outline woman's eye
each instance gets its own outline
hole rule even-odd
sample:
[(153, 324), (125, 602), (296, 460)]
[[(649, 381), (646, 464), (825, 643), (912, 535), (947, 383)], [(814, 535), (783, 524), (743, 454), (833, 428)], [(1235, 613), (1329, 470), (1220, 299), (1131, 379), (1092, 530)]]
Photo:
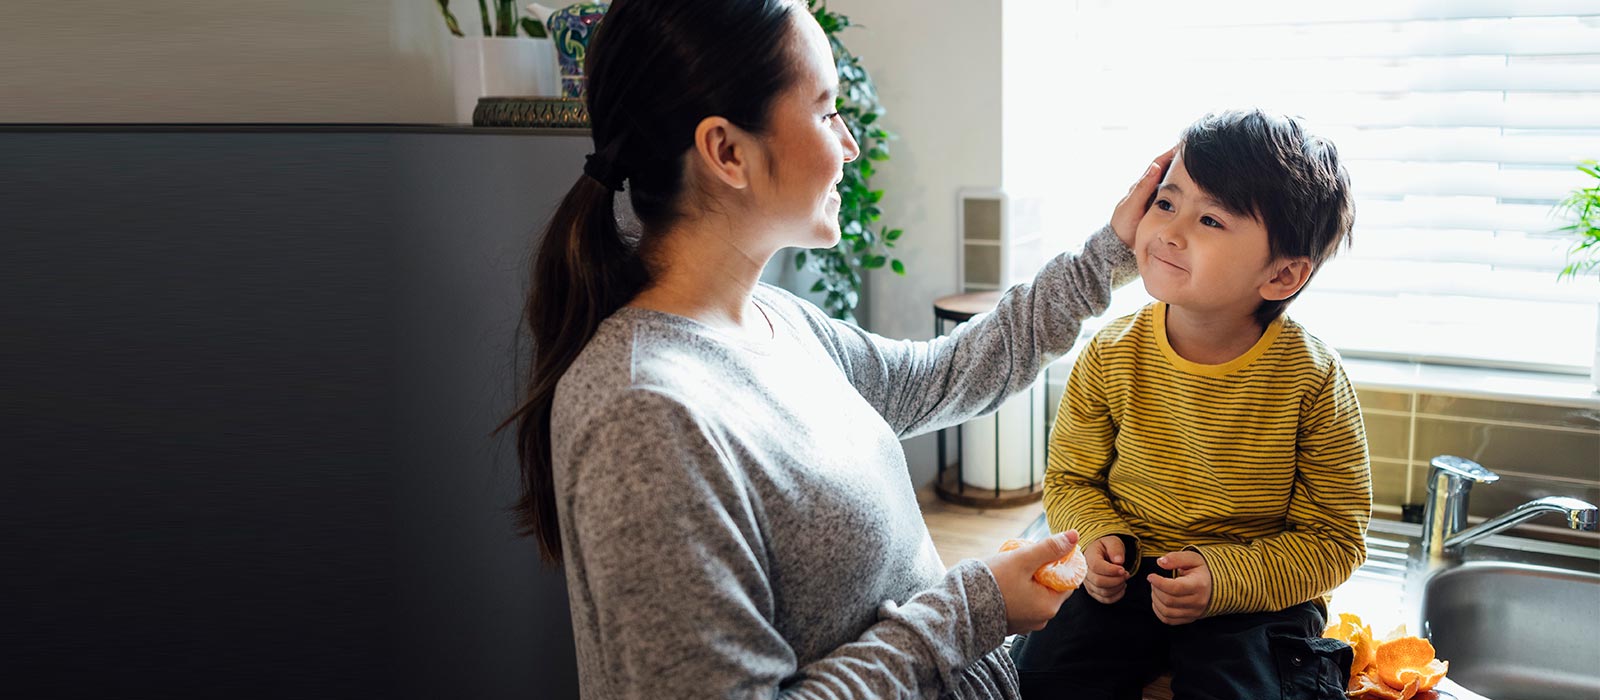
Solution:
[(841, 114), (836, 111), (823, 116), (822, 121), (827, 121), (839, 116)]
[(1169, 200), (1163, 199), (1157, 199), (1155, 203), (1155, 207), (1163, 211), (1172, 211), (1173, 207)]
[(1222, 224), (1220, 222), (1209, 216), (1202, 216), (1201, 221), (1202, 225), (1217, 228), (1222, 228)]

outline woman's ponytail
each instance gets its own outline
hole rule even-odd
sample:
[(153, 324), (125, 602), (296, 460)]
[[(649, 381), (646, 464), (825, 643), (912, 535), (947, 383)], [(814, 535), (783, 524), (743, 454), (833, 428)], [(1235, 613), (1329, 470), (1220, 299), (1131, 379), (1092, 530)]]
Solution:
[(600, 323), (641, 291), (649, 276), (636, 248), (623, 239), (615, 220), (615, 191), (591, 174), (581, 176), (559, 205), (534, 256), (530, 294), (525, 315), (533, 356), (522, 404), (501, 427), (516, 423), (516, 444), (524, 482), (522, 494), (515, 508), (520, 533), (536, 537), (546, 561), (561, 564), (562, 550), (556, 512), (551, 445), (550, 422), (557, 383), (598, 330)]
[[(598, 151), (584, 164), (584, 173), (559, 205), (534, 256), (530, 293), (524, 315), (533, 349), (520, 405), (499, 429), (515, 425), (524, 488), (515, 508), (520, 533), (537, 537), (546, 560), (559, 564), (563, 554), (557, 518), (550, 423), (557, 383), (593, 337), (602, 321), (641, 292), (650, 279), (645, 259), (693, 204), (684, 200), (686, 160), (699, 122), (718, 115), (752, 134), (765, 134), (771, 105), (793, 81), (796, 18), (809, 22), (804, 6), (791, 0), (613, 0), (589, 41), (584, 73), (591, 134)], [(615, 199), (625, 183), (631, 209), (641, 225), (639, 241), (626, 240), (617, 230)]]

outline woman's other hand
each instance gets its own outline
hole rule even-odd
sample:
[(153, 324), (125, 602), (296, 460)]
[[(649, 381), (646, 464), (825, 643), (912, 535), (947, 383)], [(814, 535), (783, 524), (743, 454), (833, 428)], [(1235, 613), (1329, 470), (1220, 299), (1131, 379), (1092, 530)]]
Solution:
[(1076, 530), (1069, 530), (1017, 549), (990, 556), (983, 561), (990, 569), (997, 582), (1006, 605), (1007, 634), (1036, 631), (1043, 628), (1057, 613), (1060, 607), (1072, 592), (1059, 593), (1033, 580), (1034, 574), (1039, 568), (1062, 558), (1077, 544), (1078, 536)]

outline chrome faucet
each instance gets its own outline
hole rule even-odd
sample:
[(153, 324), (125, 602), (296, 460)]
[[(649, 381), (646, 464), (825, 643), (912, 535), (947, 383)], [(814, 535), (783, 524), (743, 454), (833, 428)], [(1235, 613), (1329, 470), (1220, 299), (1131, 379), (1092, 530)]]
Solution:
[(1556, 512), (1566, 515), (1568, 527), (1575, 530), (1596, 531), (1599, 511), (1595, 505), (1575, 498), (1563, 497), (1547, 497), (1531, 501), (1469, 529), (1465, 529), (1469, 493), (1473, 484), (1489, 484), (1498, 480), (1499, 476), (1473, 461), (1449, 455), (1441, 455), (1432, 459), (1427, 495), (1424, 507), (1424, 527), (1422, 537), (1422, 548), (1429, 561), (1459, 557), (1465, 546), (1484, 537), (1497, 533), (1543, 513)]

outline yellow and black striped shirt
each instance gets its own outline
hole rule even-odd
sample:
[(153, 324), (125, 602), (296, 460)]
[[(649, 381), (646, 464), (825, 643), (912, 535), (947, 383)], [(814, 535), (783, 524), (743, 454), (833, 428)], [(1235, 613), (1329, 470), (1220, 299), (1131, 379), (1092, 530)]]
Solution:
[(1371, 479), (1364, 428), (1357, 400), (1336, 352), (1285, 316), (1273, 321), (1249, 352), (1223, 365), (1202, 365), (1182, 359), (1169, 345), (1165, 327), (1166, 305), (1158, 302), (1107, 325), (1082, 352), (1073, 369), (1051, 434), (1043, 498), (1052, 532), (1076, 527), (1085, 543), (1113, 533), (1135, 538), (1138, 551), (1128, 553), (1135, 568), (1139, 558), (1190, 548), (1203, 554), (1212, 577), (1212, 596), (1206, 615), (1280, 610), (1322, 596), (1344, 581), (1365, 559), (1364, 536), (1371, 510)]

